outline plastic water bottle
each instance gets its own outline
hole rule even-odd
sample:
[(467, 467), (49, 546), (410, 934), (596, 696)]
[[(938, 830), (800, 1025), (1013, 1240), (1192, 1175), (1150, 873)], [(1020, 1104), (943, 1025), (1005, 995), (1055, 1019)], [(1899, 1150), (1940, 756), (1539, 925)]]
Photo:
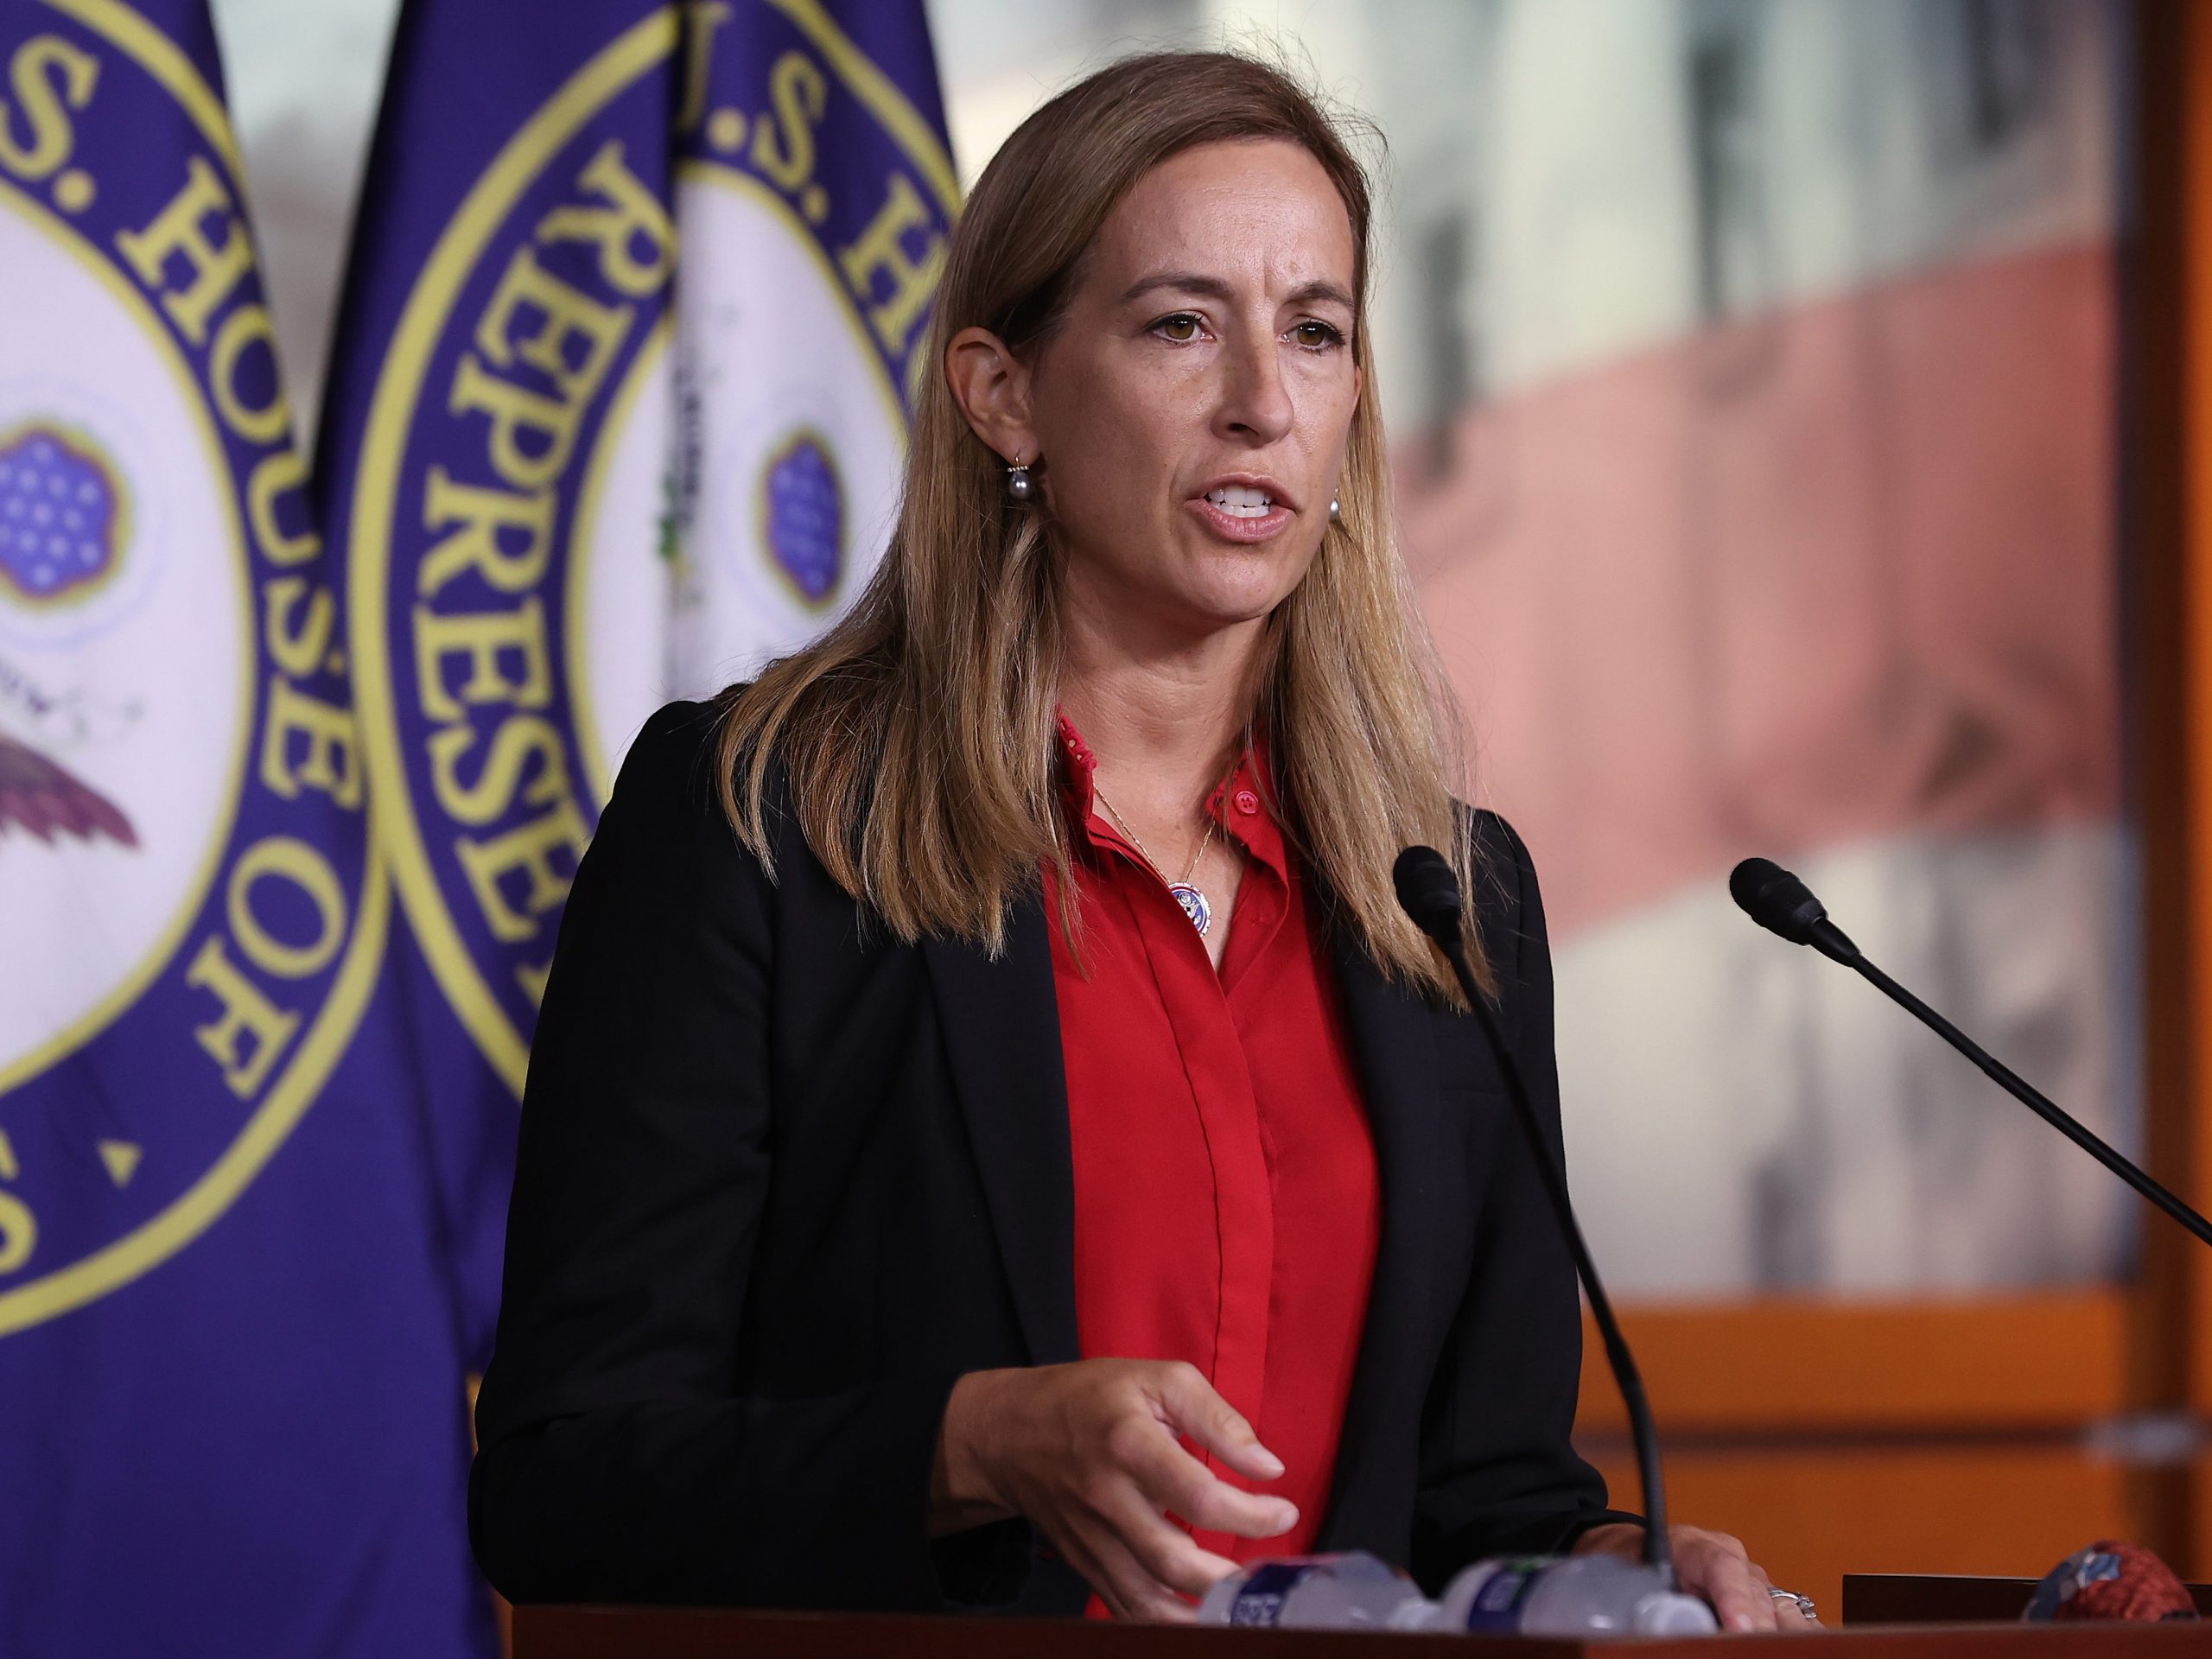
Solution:
[(1199, 1624), (1336, 1630), (1415, 1630), (1426, 1628), (1436, 1608), (1411, 1580), (1374, 1555), (1364, 1552), (1343, 1552), (1259, 1560), (1216, 1582), (1199, 1605)]
[(1579, 1636), (1600, 1634), (1682, 1635), (1718, 1633), (1718, 1623), (1711, 1608), (1700, 1598), (1665, 1587), (1654, 1568), (1605, 1554), (1583, 1555), (1485, 1560), (1469, 1566), (1452, 1580), (1426, 1629), (1451, 1633)]

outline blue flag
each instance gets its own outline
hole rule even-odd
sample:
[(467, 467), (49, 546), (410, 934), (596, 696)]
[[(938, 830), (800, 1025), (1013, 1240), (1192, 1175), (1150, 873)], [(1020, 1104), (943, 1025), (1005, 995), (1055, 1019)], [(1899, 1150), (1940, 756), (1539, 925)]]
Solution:
[(204, 0), (15, 0), (0, 11), (0, 1651), (13, 1655), (458, 1655), (493, 1650), (491, 1607), (467, 1561), (460, 1493), (467, 1453), (462, 1330), (393, 997), (379, 989), (393, 900), (367, 834), (367, 788), (337, 594), (313, 522), (264, 301)]
[(642, 0), (409, 0), (373, 149), (319, 452), (325, 532), (346, 548), (348, 630), (371, 794), (406, 923), (397, 957), (435, 1123), (442, 1207), (469, 1294), (467, 1329), (476, 1352), (489, 1338), (519, 1097), (537, 1006), (570, 879), (631, 736), (664, 700), (707, 695), (820, 631), (856, 596), (887, 541), (896, 508), (911, 391), (927, 370), (926, 334), (957, 194), (919, 0), (704, 0), (676, 7)]

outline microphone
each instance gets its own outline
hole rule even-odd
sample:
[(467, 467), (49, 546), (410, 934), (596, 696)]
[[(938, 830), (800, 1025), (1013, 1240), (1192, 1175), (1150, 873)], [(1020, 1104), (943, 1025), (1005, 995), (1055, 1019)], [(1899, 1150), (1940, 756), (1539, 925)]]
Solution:
[(1829, 921), (1823, 906), (1795, 874), (1769, 860), (1756, 857), (1744, 860), (1732, 869), (1729, 881), (1731, 895), (1740, 907), (1762, 926), (1792, 942), (1810, 946), (1835, 961), (1847, 964), (1860, 956), (1855, 944)]
[(1793, 943), (1808, 945), (1855, 971), (1923, 1022), (1988, 1076), (2198, 1239), (2212, 1245), (2212, 1223), (2031, 1086), (1869, 960), (1827, 918), (1825, 908), (1797, 877), (1769, 860), (1754, 857), (1737, 864), (1729, 879), (1730, 892), (1738, 905), (1755, 922)]
[(1610, 1303), (1573, 1212), (1562, 1165), (1551, 1151), (1520, 1067), (1497, 1023), (1497, 1014), (1477, 983), (1463, 947), (1459, 885), (1451, 864), (1433, 848), (1416, 844), (1402, 850), (1393, 868), (1399, 903), (1416, 925), (1442, 950), (1475, 1016), (1497, 1057), (1507, 1091), (1529, 1144), (1540, 1179), (1587, 1298), (1617, 1385), (1627, 1410), (1638, 1467), (1646, 1526), (1643, 1558), (1668, 1592), (1677, 1586), (1668, 1536), (1662, 1476), (1657, 1440), (1641, 1376)]

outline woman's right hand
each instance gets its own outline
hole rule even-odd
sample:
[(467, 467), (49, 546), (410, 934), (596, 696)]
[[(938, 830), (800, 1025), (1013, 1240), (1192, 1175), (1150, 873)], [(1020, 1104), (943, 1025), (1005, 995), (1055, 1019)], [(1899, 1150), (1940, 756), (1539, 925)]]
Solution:
[(1199, 1547), (1169, 1516), (1203, 1529), (1258, 1539), (1280, 1535), (1297, 1522), (1296, 1508), (1285, 1499), (1246, 1492), (1219, 1479), (1177, 1441), (1185, 1436), (1238, 1474), (1258, 1482), (1279, 1478), (1283, 1466), (1195, 1367), (1182, 1362), (1096, 1359), (1059, 1365), (969, 1373), (956, 1382), (944, 1413), (933, 1474), (931, 1531), (936, 1535), (1015, 1515), (1027, 1518), (1094, 1587), (1116, 1618), (1191, 1623), (1196, 1611), (1176, 1592), (1198, 1596), (1236, 1564)]

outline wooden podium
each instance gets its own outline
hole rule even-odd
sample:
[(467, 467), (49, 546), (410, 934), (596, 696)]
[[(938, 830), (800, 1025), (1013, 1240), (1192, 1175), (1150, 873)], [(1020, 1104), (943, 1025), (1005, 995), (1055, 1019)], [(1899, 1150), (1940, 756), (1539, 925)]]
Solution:
[[(2016, 1621), (2034, 1580), (1896, 1575), (1849, 1575), (1844, 1580), (1844, 1628), (1808, 1637), (1782, 1636), (1639, 1639), (1492, 1638), (1131, 1626), (1078, 1620), (1032, 1621), (766, 1612), (708, 1609), (525, 1606), (514, 1609), (512, 1659), (1355, 1659), (1377, 1651), (1419, 1653), (1424, 1643), (1445, 1643), (1471, 1659), (1524, 1656), (1572, 1659), (1632, 1649), (1639, 1657), (1838, 1652), (1838, 1659), (1992, 1659), (2018, 1653), (2037, 1659), (2212, 1658), (2212, 1624), (2024, 1625)], [(2212, 1611), (2212, 1587), (2192, 1586), (2201, 1610)]]
[[(1914, 1574), (1847, 1574), (1843, 1581), (1842, 1622), (1856, 1630), (1872, 1625), (1923, 1624), (1935, 1623), (2000, 1623), (2015, 1620), (2034, 1591), (2037, 1580), (2024, 1578)], [(2212, 1618), (2212, 1585), (2187, 1585), (2200, 1614)]]

